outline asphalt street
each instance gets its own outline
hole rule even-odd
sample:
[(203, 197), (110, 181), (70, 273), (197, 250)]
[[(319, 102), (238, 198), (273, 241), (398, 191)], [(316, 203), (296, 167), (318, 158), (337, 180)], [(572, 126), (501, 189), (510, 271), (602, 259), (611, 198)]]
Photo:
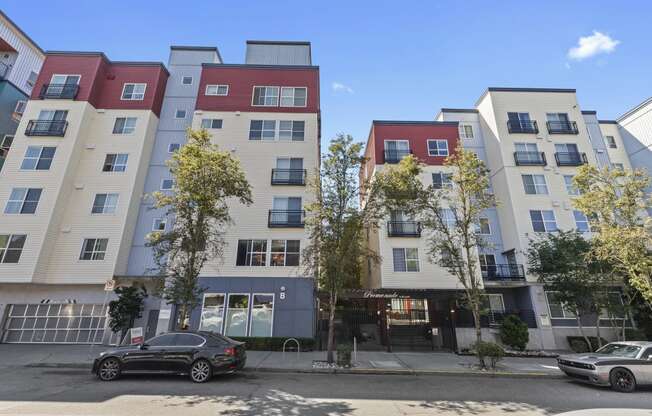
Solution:
[(467, 376), (348, 375), (260, 373), (245, 373), (229, 376), (220, 376), (205, 384), (194, 384), (184, 377), (153, 377), (131, 376), (112, 382), (100, 382), (85, 370), (24, 367), (0, 367), (0, 415), (154, 415), (159, 416), (176, 415), (282, 416), (289, 415), (445, 415), (551, 415), (572, 410), (607, 407), (650, 409), (652, 405), (652, 388), (629, 394), (623, 394), (562, 379), (526, 379)]

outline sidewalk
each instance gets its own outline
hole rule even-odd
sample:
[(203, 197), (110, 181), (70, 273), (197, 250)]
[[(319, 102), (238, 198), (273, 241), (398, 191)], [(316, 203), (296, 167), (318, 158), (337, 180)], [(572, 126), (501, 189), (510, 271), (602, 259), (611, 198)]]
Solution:
[[(302, 352), (291, 352), (247, 351), (247, 360), (246, 371), (292, 372), (314, 373), (381, 374), (468, 374), (521, 377), (554, 377), (563, 374), (556, 368), (556, 360), (549, 358), (516, 358), (508, 357), (499, 363), (499, 368), (496, 372), (479, 371), (473, 367), (477, 360), (472, 356), (460, 356), (452, 353), (432, 352), (399, 352), (395, 353), (363, 351), (358, 353), (354, 360), (354, 367), (347, 369), (313, 368), (313, 361), (323, 361), (326, 357), (326, 351)], [(37, 367), (90, 368), (93, 358), (106, 347), (102, 346), (94, 346), (91, 353), (91, 346), (67, 345), (32, 345), (0, 344), (0, 368), (23, 366)]]

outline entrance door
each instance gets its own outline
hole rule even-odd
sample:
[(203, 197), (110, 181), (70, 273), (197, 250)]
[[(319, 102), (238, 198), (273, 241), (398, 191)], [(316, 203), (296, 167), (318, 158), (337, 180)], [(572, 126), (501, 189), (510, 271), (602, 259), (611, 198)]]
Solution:
[(159, 315), (159, 310), (150, 310), (148, 314), (147, 325), (145, 331), (145, 339), (149, 339), (153, 338), (156, 334), (157, 327)]

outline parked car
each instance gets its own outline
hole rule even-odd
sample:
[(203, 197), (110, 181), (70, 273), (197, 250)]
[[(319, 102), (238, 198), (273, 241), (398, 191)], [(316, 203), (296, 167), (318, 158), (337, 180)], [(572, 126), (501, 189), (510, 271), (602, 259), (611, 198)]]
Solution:
[(117, 379), (121, 374), (138, 373), (177, 374), (189, 375), (192, 381), (199, 383), (207, 382), (214, 374), (232, 373), (242, 369), (246, 362), (246, 352), (243, 343), (235, 341), (229, 338), (213, 332), (189, 332), (185, 331), (161, 334), (148, 340), (142, 344), (136, 345), (119, 346), (102, 352), (94, 361), (92, 371), (100, 380), (109, 381)]
[(585, 382), (597, 385), (609, 386), (613, 389), (620, 392), (631, 392), (635, 390), (637, 385), (652, 384), (652, 342), (640, 341), (629, 341), (627, 342), (616, 342), (607, 344), (595, 352), (560, 356), (558, 360), (558, 366), (566, 375)]

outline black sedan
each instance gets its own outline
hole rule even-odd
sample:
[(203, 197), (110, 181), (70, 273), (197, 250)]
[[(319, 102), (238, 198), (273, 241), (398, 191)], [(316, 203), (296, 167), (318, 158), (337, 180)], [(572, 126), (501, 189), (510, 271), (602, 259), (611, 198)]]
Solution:
[(232, 373), (243, 368), (246, 361), (246, 352), (243, 343), (235, 341), (227, 337), (212, 332), (189, 332), (185, 331), (161, 334), (139, 345), (120, 346), (104, 351), (95, 359), (92, 371), (100, 380), (109, 381), (117, 379), (121, 374), (140, 373), (173, 374), (188, 374), (192, 381), (199, 383), (209, 381), (214, 374)]

